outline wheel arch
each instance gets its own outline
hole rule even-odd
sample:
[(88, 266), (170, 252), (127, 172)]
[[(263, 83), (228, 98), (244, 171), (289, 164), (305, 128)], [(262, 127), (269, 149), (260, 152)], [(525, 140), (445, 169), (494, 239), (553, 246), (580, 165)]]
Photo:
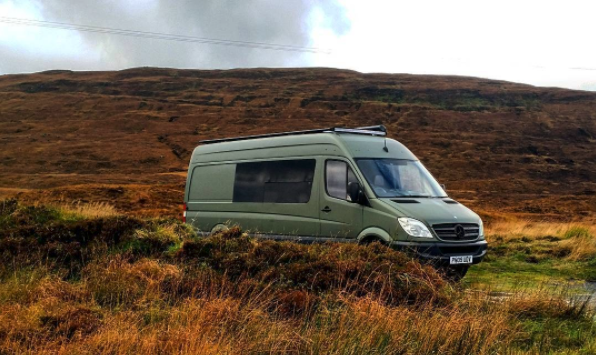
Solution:
[(388, 232), (380, 228), (376, 227), (369, 227), (360, 232), (357, 238), (358, 243), (363, 243), (374, 240), (378, 240), (384, 243), (390, 244), (393, 240)]
[(211, 229), (210, 234), (215, 234), (219, 232), (223, 232), (229, 230), (230, 228), (230, 224), (228, 223), (218, 223)]

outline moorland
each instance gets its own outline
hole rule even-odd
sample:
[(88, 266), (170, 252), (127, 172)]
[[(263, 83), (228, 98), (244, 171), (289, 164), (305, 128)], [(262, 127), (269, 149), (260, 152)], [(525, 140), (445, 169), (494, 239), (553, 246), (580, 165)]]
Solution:
[[(596, 353), (593, 292), (596, 270), (596, 93), (530, 86), (492, 80), (463, 77), (369, 74), (330, 69), (263, 69), (212, 71), (140, 68), (114, 72), (78, 72), (62, 71), (0, 76), (0, 353), (332, 353), (343, 354)], [(485, 262), (473, 267), (461, 283), (448, 282), (431, 267), (381, 245), (305, 245), (254, 240), (237, 228), (202, 239), (178, 220), (188, 161), (192, 150), (201, 139), (336, 126), (352, 127), (385, 124), (390, 136), (406, 144), (447, 188), (449, 195), (480, 213), (485, 222), (490, 250)]]

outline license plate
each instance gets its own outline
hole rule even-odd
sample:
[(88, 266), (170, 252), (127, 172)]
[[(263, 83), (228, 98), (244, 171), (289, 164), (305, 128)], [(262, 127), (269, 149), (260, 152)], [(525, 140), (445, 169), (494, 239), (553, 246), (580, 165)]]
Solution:
[(471, 264), (473, 261), (473, 257), (471, 256), (451, 256), (450, 259), (450, 263), (451, 265), (458, 264)]

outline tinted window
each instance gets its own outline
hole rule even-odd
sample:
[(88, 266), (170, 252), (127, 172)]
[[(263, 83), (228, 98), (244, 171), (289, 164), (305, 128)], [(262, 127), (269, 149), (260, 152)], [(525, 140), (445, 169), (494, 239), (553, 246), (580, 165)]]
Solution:
[(344, 200), (350, 200), (347, 191), (347, 187), (350, 182), (358, 182), (351, 168), (345, 162), (333, 160), (328, 160), (326, 163), (326, 188), (329, 196)]
[(235, 178), (233, 200), (235, 202), (301, 203), (307, 203), (310, 199), (315, 166), (316, 160), (293, 160), (258, 162), (242, 163), (237, 164)]

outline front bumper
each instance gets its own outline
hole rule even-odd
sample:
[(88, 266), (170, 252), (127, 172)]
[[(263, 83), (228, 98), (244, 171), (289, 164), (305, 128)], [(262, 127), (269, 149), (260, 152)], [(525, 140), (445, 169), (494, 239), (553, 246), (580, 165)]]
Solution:
[(422, 259), (432, 261), (439, 264), (449, 264), (451, 256), (457, 256), (472, 255), (474, 264), (480, 263), (487, 253), (488, 246), (485, 240), (465, 243), (427, 242), (409, 242), (395, 241), (390, 244), (395, 249), (413, 254)]

